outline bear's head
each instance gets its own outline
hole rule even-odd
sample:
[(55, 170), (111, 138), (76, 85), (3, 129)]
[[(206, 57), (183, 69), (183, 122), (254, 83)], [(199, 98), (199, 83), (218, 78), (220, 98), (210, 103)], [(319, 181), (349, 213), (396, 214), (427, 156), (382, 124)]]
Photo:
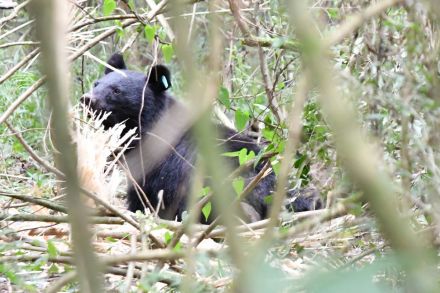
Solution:
[[(95, 82), (90, 92), (86, 94), (81, 98), (81, 102), (98, 113), (103, 112), (112, 112), (103, 123), (106, 128), (111, 127), (118, 123), (125, 121), (127, 129), (136, 127), (145, 131), (151, 128), (165, 109), (172, 99), (165, 91), (171, 87), (170, 73), (166, 66), (160, 65), (153, 66), (148, 74), (127, 70), (125, 63), (121, 54), (116, 53), (111, 56), (107, 63), (117, 70), (106, 68), (105, 75)], [(139, 126), (139, 116), (141, 124)]]

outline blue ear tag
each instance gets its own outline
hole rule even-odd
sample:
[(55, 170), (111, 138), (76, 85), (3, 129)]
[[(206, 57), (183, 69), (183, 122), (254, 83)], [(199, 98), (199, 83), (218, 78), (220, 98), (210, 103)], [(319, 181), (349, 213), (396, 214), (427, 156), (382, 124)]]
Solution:
[(163, 84), (166, 90), (167, 88), (168, 90), (169, 85), (166, 77), (163, 75), (161, 78)]

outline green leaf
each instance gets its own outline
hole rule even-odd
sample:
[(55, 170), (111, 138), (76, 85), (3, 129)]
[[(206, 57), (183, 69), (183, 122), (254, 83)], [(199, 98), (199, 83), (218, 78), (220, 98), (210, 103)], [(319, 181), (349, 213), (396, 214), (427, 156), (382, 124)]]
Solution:
[(211, 193), (211, 187), (209, 186), (205, 186), (207, 187), (203, 187), (199, 194), (199, 197), (203, 197), (209, 195), (207, 194)]
[(209, 203), (206, 203), (202, 209), (202, 213), (204, 216), (206, 221), (208, 221), (208, 219), (210, 215), (212, 208), (211, 202), (207, 202)]
[(239, 164), (240, 166), (244, 164), (246, 162), (247, 156), (247, 150), (248, 149), (244, 148), (240, 150), (238, 158), (239, 158)]
[(166, 244), (170, 243), (171, 239), (172, 241), (173, 234), (171, 232), (167, 231), (164, 236), (164, 239)]
[(250, 151), (247, 156), (246, 161), (247, 162), (255, 158), (256, 156), (254, 152), (255, 151)]
[(27, 269), (30, 270), (34, 271), (38, 271), (42, 270), (42, 267), (46, 265), (47, 265), (48, 260), (48, 256), (45, 255), (32, 262), (27, 265)]
[(12, 269), (8, 266), (8, 267), (4, 264), (0, 264), (0, 273), (8, 278), (11, 282), (11, 283), (16, 284), (20, 282), (20, 280), (19, 278)]
[(160, 40), (165, 41), (167, 37), (167, 33), (166, 32), (163, 28), (164, 27), (160, 27), (156, 30), (159, 30), (157, 31), (157, 35), (158, 35)]
[(133, 10), (135, 9), (135, 5), (134, 0), (130, 0), (128, 1), (128, 5), (132, 11)]
[[(242, 165), (252, 159), (255, 158), (255, 153), (252, 151), (251, 150), (248, 154), (248, 151), (245, 147), (238, 152), (235, 153), (238, 153), (239, 163), (239, 165)], [(233, 154), (232, 152), (231, 154)]]
[(16, 142), (14, 141), (13, 145), (12, 143), (12, 148), (15, 153), (20, 153), (24, 152), (24, 148), (22, 144), (17, 141)]
[(119, 240), (116, 239), (112, 237), (109, 236), (105, 238), (105, 241), (108, 242), (115, 243), (119, 241)]
[(275, 38), (272, 43), (272, 47), (275, 48), (279, 48), (285, 44), (286, 43), (286, 39), (283, 37), (278, 37), (280, 38)]
[(276, 91), (280, 91), (286, 87), (285, 83), (283, 82), (279, 82), (276, 86)]
[(273, 195), (267, 195), (269, 196), (265, 196), (264, 199), (264, 203), (268, 205), (270, 205), (272, 203), (273, 199)]
[(119, 38), (122, 38), (124, 35), (124, 30), (122, 26), (122, 22), (119, 20), (115, 20), (116, 32)]
[(267, 140), (273, 142), (276, 137), (276, 135), (275, 131), (272, 130), (268, 128), (264, 128), (262, 131), (263, 137)]
[(169, 63), (171, 60), (174, 53), (174, 50), (172, 46), (173, 45), (165, 44), (161, 46), (162, 53), (166, 63)]
[(219, 91), (218, 98), (221, 103), (228, 109), (230, 109), (231, 106), (229, 92), (225, 87), (221, 86)]
[(229, 157), (238, 157), (240, 152), (241, 151), (237, 151), (233, 152), (226, 152), (221, 154), (222, 156)]
[(363, 211), (362, 206), (360, 203), (354, 203), (349, 206), (349, 213), (353, 215), (358, 216), (362, 215)]
[(232, 183), (234, 189), (238, 197), (241, 194), (244, 189), (244, 185), (245, 183), (243, 178), (242, 177), (238, 177), (234, 179)]
[(255, 156), (254, 164), (253, 165), (255, 169), (256, 167), (261, 160), (265, 153), (268, 152), (267, 146), (266, 149), (264, 151), (260, 151), (257, 156)]
[(299, 244), (294, 244), (293, 247), (297, 254), (299, 254), (303, 252), (304, 250), (304, 246), (302, 246)]
[(340, 18), (339, 9), (337, 8), (328, 8), (327, 11), (328, 15), (331, 20), (336, 20)]
[(154, 37), (155, 39), (156, 32), (156, 28), (155, 26), (147, 25), (144, 28), (144, 30), (145, 36), (147, 40), (150, 44), (153, 43)]
[(58, 254), (57, 248), (56, 247), (53, 242), (54, 241), (48, 240), (47, 243), (47, 250), (50, 257), (56, 257)]
[(182, 250), (182, 245), (180, 241), (174, 246), (173, 251), (178, 252)]
[(288, 230), (289, 232), (289, 228), (286, 224), (286, 226), (282, 226), (278, 228), (278, 232), (283, 235), (284, 233), (284, 235), (287, 234)]
[(114, 0), (104, 0), (103, 5), (103, 15), (106, 16), (110, 15), (115, 9), (116, 7), (116, 1)]
[(278, 145), (275, 149), (277, 153), (283, 153), (285, 148), (286, 141), (284, 140), (282, 141), (280, 141)]
[(55, 274), (59, 273), (60, 270), (59, 269), (58, 265), (54, 263), (50, 265), (48, 271), (51, 274)]
[(294, 167), (297, 168), (298, 168), (306, 161), (307, 157), (307, 155), (305, 154), (300, 154), (297, 159), (294, 163)]
[(239, 109), (238, 108), (235, 112), (235, 124), (237, 128), (237, 130), (241, 131), (242, 130), (245, 128), (247, 123), (249, 119), (249, 117), (248, 113), (246, 113)]
[(280, 162), (276, 159), (275, 159), (271, 161), (272, 168), (276, 176), (279, 176), (280, 166)]

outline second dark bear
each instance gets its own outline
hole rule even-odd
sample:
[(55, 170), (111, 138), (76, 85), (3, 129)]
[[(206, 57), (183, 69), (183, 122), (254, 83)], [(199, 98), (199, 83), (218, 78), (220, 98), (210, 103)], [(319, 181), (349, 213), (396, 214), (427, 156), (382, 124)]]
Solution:
[[(170, 74), (166, 66), (158, 65), (153, 67), (148, 77), (142, 73), (127, 70), (122, 55), (114, 53), (107, 63), (119, 71), (116, 71), (107, 68), (103, 77), (96, 81), (91, 92), (82, 97), (82, 102), (95, 111), (112, 112), (104, 122), (106, 128), (125, 121), (127, 129), (137, 128), (139, 137), (145, 138), (154, 125), (173, 104), (178, 103), (167, 91), (171, 86)], [(163, 206), (159, 211), (159, 217), (167, 219), (181, 219), (183, 213), (186, 209), (186, 201), (190, 189), (193, 170), (197, 156), (197, 148), (190, 130), (183, 134), (170, 152), (162, 160), (146, 173), (145, 178), (137, 181), (153, 207), (157, 206), (159, 192), (163, 197)], [(249, 221), (255, 221), (266, 217), (268, 208), (264, 198), (272, 193), (275, 183), (275, 176), (272, 172), (261, 181), (256, 187), (244, 200), (244, 205)], [(223, 141), (223, 149), (228, 152), (239, 151), (244, 148), (257, 154), (260, 152), (260, 147), (250, 138), (244, 135), (238, 134), (234, 131), (223, 126), (218, 126), (218, 131)], [(148, 205), (142, 202), (142, 195), (131, 185), (127, 193), (129, 211), (139, 210), (143, 211)], [(293, 206), (296, 211), (313, 209), (315, 200), (300, 198), (295, 201)], [(247, 184), (263, 167), (264, 161), (243, 176)], [(234, 166), (238, 166), (238, 162), (233, 162)]]

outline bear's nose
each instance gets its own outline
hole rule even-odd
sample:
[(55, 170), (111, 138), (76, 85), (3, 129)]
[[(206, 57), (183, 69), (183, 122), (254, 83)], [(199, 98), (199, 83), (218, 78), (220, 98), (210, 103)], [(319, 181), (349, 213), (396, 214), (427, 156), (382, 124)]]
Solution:
[(88, 94), (84, 94), (80, 99), (80, 102), (85, 105), (90, 106), (90, 105), (92, 101), (91, 95), (87, 93)]

